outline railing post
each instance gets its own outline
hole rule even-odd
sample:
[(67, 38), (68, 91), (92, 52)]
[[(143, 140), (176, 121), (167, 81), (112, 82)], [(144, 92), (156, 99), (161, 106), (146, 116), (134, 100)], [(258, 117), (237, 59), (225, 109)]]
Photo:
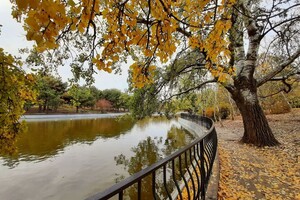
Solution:
[(206, 174), (204, 166), (204, 140), (201, 140), (200, 143), (200, 159), (201, 167), (200, 171), (201, 175), (201, 199), (205, 200), (205, 178), (206, 180), (205, 174)]
[(142, 191), (141, 186), (142, 182), (141, 184), (142, 179), (141, 178), (138, 182), (138, 200), (141, 200), (142, 198), (141, 193), (142, 193), (141, 189)]
[(152, 189), (153, 199), (156, 200), (157, 199), (156, 194), (155, 182), (156, 180), (156, 171), (153, 171), (152, 174)]

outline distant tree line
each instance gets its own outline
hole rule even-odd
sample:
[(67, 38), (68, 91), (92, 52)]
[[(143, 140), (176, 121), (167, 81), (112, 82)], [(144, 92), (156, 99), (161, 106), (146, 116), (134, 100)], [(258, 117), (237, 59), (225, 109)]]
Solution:
[(69, 86), (67, 82), (63, 82), (61, 78), (48, 74), (44, 74), (40, 73), (35, 76), (36, 82), (34, 87), (37, 92), (37, 97), (36, 101), (27, 101), (25, 105), (25, 110), (35, 112), (42, 112), (46, 113), (51, 112), (58, 112), (59, 110), (63, 110), (66, 112), (70, 111), (74, 111), (74, 107), (77, 113), (82, 109), (88, 110), (92, 110), (105, 112), (129, 111), (130, 99), (131, 99), (130, 95), (121, 91), (117, 89), (110, 89), (100, 90), (94, 86), (81, 86), (77, 84), (70, 84)]
[[(215, 84), (203, 88), (195, 93), (187, 93), (175, 98), (170, 101), (165, 102), (163, 94), (157, 92), (157, 85), (153, 84), (140, 89), (130, 87), (128, 92), (122, 92), (117, 89), (110, 89), (100, 90), (94, 86), (81, 86), (77, 84), (73, 84), (69, 85), (60, 78), (49, 74), (41, 73), (37, 73), (35, 78), (36, 80), (34, 88), (37, 92), (37, 97), (36, 101), (27, 101), (25, 105), (26, 111), (34, 110), (36, 112), (74, 112), (84, 111), (107, 112), (117, 112), (130, 111), (134, 119), (140, 119), (147, 116), (151, 116), (154, 113), (163, 113), (168, 116), (181, 111), (189, 112), (207, 116), (217, 120), (224, 119), (230, 117), (233, 119), (235, 114), (239, 112), (234, 103), (229, 93), (222, 88)], [(282, 92), (278, 93), (281, 85), (269, 84), (258, 91), (262, 106), (267, 113), (280, 113), (289, 112), (292, 107), (299, 107), (299, 87), (295, 87), (289, 95)], [(275, 105), (276, 102), (281, 105)]]

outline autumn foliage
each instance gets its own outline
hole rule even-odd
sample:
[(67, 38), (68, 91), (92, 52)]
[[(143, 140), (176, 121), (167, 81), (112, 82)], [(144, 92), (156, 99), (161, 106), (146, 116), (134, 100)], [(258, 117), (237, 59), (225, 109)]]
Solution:
[(98, 109), (99, 109), (103, 111), (108, 111), (113, 109), (113, 106), (111, 102), (105, 99), (101, 99), (97, 101), (95, 106), (97, 110)]
[(9, 153), (14, 153), (14, 148), (13, 144), (18, 133), (22, 132), (25, 127), (23, 123), (19, 122), (20, 116), (25, 112), (23, 108), (26, 101), (35, 99), (36, 95), (35, 91), (33, 89), (34, 78), (32, 74), (26, 74), (21, 67), (21, 62), (15, 59), (12, 55), (8, 54), (0, 47), (0, 87), (0, 152)]
[(128, 55), (132, 55), (135, 62), (131, 67), (133, 74), (133, 82), (136, 87), (142, 87), (144, 84), (151, 83), (153, 79), (153, 71), (156, 67), (150, 64), (158, 58), (161, 63), (165, 63), (170, 59), (184, 39), (188, 39), (188, 45), (192, 48), (197, 48), (206, 53), (207, 62), (206, 66), (221, 82), (226, 80), (226, 72), (230, 75), (234, 73), (234, 69), (224, 67), (230, 56), (230, 52), (228, 49), (229, 41), (226, 35), (231, 26), (231, 19), (230, 10), (235, 1), (233, 0), (223, 0), (216, 5), (214, 2), (208, 0), (202, 1), (175, 1), (169, 0), (165, 1), (159, 0), (144, 1), (138, 0), (128, 0), (123, 2), (111, 1), (89, 0), (75, 1), (71, 0), (65, 1), (60, 1), (14, 0), (13, 15), (16, 19), (24, 21), (24, 28), (27, 33), (26, 39), (36, 41), (36, 49), (41, 52), (47, 49), (56, 49), (66, 37), (64, 35), (72, 33), (84, 35), (90, 34), (93, 38), (93, 48), (90, 55), (92, 56), (91, 62), (100, 70), (111, 72), (114, 68), (114, 64), (118, 62), (121, 58)]
[(241, 118), (234, 121), (223, 121), (223, 128), (217, 123), (217, 129), (219, 141), (220, 175), (218, 200), (239, 199), (247, 200), (258, 199), (282, 199), (293, 200), (300, 199), (299, 190), (300, 190), (299, 151), (299, 127), (298, 123), (300, 111), (299, 109), (293, 109), (292, 112), (287, 114), (273, 115), (268, 116), (272, 127), (277, 127), (274, 132), (277, 138), (282, 144), (282, 146), (258, 148), (251, 145), (238, 143), (238, 138), (241, 133)]

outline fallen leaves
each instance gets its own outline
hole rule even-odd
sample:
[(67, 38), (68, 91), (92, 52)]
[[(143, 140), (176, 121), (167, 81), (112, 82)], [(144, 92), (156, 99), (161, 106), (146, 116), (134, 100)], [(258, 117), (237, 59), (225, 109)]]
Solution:
[[(300, 192), (300, 167), (299, 163), (300, 151), (299, 145), (300, 131), (299, 118), (300, 120), (299, 109), (296, 115), (290, 117), (293, 113), (286, 115), (270, 116), (269, 120), (271, 127), (277, 127), (273, 131), (277, 139), (281, 142), (281, 146), (273, 147), (257, 148), (257, 147), (243, 144), (238, 141), (228, 140), (234, 130), (239, 129), (238, 134), (242, 134), (243, 129), (239, 120), (233, 121), (223, 121), (224, 127), (218, 129), (219, 137), (220, 172), (220, 177), (218, 199), (222, 200), (235, 199), (292, 199), (300, 199), (299, 190)], [(281, 120), (273, 120), (277, 118)]]

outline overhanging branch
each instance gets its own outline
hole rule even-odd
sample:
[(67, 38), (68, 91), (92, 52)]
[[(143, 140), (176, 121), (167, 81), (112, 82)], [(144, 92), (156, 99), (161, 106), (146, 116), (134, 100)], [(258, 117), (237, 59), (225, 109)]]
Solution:
[(191, 91), (199, 89), (205, 85), (210, 83), (214, 83), (218, 81), (215, 79), (211, 79), (213, 80), (208, 80), (194, 87), (188, 89), (182, 92), (178, 93), (172, 95), (166, 99), (164, 100), (169, 100), (173, 97), (182, 95), (183, 94), (189, 93)]

